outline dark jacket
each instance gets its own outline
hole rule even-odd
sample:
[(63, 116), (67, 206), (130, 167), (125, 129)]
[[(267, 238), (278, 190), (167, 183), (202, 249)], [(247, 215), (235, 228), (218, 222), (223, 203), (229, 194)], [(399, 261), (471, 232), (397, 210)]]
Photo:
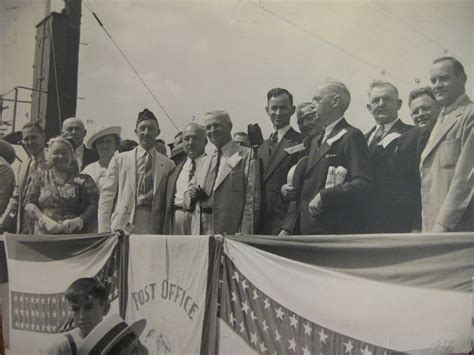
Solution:
[(269, 139), (265, 140), (262, 145), (258, 148), (257, 154), (262, 174), (262, 207), (259, 226), (257, 230), (257, 234), (272, 235), (276, 235), (280, 232), (283, 220), (287, 213), (288, 209), (289, 201), (285, 200), (281, 194), (281, 186), (287, 183), (287, 174), (291, 167), (297, 163), (304, 148), (302, 145), (300, 150), (296, 148), (292, 150), (287, 148), (294, 147), (301, 143), (301, 134), (290, 128), (275, 148), (273, 154), (271, 152)]
[[(370, 207), (366, 225), (368, 233), (406, 233), (421, 227), (421, 204), (418, 149), (418, 144), (421, 131), (417, 129), (413, 131), (414, 127), (398, 120), (386, 134), (380, 143), (369, 148), (369, 157), (373, 172), (373, 186), (370, 203)], [(368, 140), (375, 127), (365, 136)], [(384, 139), (396, 137), (392, 140), (388, 139), (384, 148)]]
[[(294, 180), (297, 191), (297, 200), (291, 203), (283, 228), (294, 234), (346, 234), (359, 233), (362, 229), (362, 212), (367, 203), (370, 186), (370, 171), (368, 163), (368, 149), (363, 134), (357, 129), (348, 124), (343, 118), (334, 128), (325, 142), (319, 148), (319, 143), (323, 134), (317, 136), (312, 140), (308, 157), (300, 161), (299, 165), (296, 170)], [(336, 167), (341, 166), (349, 171), (343, 183), (326, 189), (326, 181), (330, 165)], [(319, 192), (322, 200), (322, 213), (313, 217), (309, 212), (309, 203)]]

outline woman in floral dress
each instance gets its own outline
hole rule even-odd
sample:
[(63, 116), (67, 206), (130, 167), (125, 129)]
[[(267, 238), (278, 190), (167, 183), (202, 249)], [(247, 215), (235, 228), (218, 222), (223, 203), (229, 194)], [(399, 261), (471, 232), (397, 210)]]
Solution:
[(73, 145), (67, 140), (61, 137), (51, 139), (47, 155), (48, 169), (36, 172), (32, 175), (25, 197), (25, 209), (36, 222), (35, 234), (60, 234), (83, 233), (89, 231), (88, 227), (95, 225), (98, 201), (98, 191), (96, 185), (89, 175), (79, 174), (77, 161), (75, 157)]

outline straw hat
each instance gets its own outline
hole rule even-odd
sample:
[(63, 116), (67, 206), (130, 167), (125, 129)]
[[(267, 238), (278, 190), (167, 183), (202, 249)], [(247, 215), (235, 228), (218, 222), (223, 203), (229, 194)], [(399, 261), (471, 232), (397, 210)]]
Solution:
[(107, 317), (92, 330), (85, 339), (83, 344), (78, 349), (78, 355), (101, 354), (106, 354), (115, 345), (126, 336), (132, 332), (136, 334), (138, 339), (146, 326), (146, 320), (144, 319), (140, 320), (129, 325), (118, 315), (112, 315)]
[(112, 126), (108, 127), (101, 127), (97, 128), (93, 135), (87, 140), (86, 146), (88, 149), (92, 149), (93, 147), (94, 142), (103, 137), (109, 135), (115, 135), (119, 137), (120, 137), (121, 131), (121, 127), (119, 126)]

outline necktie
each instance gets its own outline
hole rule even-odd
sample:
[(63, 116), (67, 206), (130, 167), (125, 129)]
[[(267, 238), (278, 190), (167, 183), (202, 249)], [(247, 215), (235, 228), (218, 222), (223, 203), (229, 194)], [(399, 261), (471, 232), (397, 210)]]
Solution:
[(276, 149), (276, 148), (278, 144), (278, 133), (279, 132), (275, 131), (270, 135), (269, 141), (269, 145), (270, 155), (272, 155)]
[(196, 163), (195, 159), (191, 159), (189, 174), (188, 178), (188, 182), (192, 182), (191, 181), (195, 175), (196, 169)]
[(151, 206), (153, 198), (153, 182), (152, 159), (150, 153), (146, 152), (142, 158), (138, 170), (141, 178), (138, 191), (138, 206)]
[(383, 137), (385, 132), (384, 125), (380, 125), (375, 132), (371, 141), (369, 147), (372, 147), (376, 145), (380, 142)]
[(270, 135), (270, 145), (275, 146), (278, 144), (278, 133), (279, 132), (275, 131)]

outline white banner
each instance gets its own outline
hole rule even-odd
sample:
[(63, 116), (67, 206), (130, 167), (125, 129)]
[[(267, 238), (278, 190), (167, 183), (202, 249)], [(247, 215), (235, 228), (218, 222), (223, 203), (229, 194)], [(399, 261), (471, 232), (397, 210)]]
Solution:
[(130, 324), (136, 320), (147, 319), (146, 327), (140, 337), (141, 343), (145, 345), (151, 354), (196, 354), (200, 353), (204, 317), (205, 313), (207, 279), (208, 271), (209, 237), (199, 236), (173, 236), (131, 235), (130, 240), (128, 281), (128, 295), (126, 321)]

